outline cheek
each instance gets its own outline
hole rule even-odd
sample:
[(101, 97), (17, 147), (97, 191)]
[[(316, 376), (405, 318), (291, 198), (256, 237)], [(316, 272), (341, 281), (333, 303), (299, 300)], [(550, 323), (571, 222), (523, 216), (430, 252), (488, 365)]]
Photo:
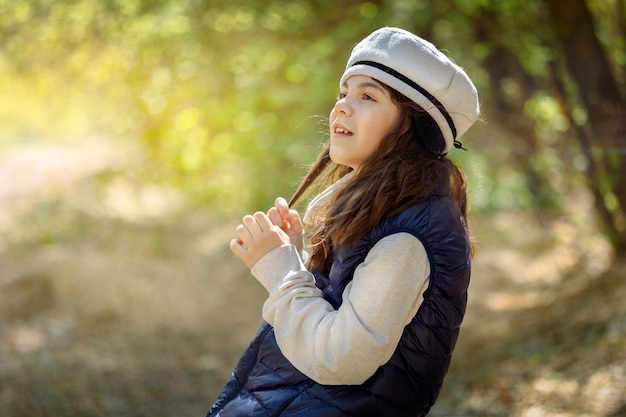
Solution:
[(336, 111), (336, 107), (334, 106), (331, 110), (328, 118), (328, 122), (329, 126), (330, 124), (334, 118), (336, 118), (337, 113)]
[(401, 122), (399, 113), (392, 113), (384, 120), (388, 121), (380, 126), (380, 134), (381, 138), (388, 135), (390, 133), (395, 129), (396, 129)]
[(377, 146), (382, 141), (384, 136), (386, 136), (390, 129), (390, 126), (382, 123), (375, 126), (371, 129), (372, 134), (370, 140), (371, 142)]

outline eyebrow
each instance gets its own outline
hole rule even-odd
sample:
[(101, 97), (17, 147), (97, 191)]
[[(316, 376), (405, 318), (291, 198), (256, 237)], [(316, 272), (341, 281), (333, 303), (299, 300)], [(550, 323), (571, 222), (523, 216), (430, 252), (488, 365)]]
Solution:
[[(364, 81), (366, 82), (359, 83), (356, 87), (356, 88), (360, 88), (371, 87), (376, 89), (380, 91), (385, 94), (388, 93), (381, 84), (373, 81)], [(347, 80), (343, 83), (342, 87), (347, 88), (348, 88), (347, 84)]]

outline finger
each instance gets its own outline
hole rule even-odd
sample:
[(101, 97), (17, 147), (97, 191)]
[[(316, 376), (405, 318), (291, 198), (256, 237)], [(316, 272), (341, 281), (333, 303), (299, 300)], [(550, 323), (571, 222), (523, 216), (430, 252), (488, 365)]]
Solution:
[(283, 227), (284, 220), (281, 216), (277, 208), (275, 207), (273, 207), (268, 210), (267, 216), (275, 226)]
[(232, 239), (230, 242), (230, 248), (233, 253), (241, 259), (246, 254), (247, 250), (240, 239)]
[(289, 207), (287, 201), (282, 197), (278, 197), (275, 201), (275, 206), (283, 219), (288, 219), (289, 217)]
[(250, 232), (247, 227), (241, 224), (236, 227), (235, 231), (236, 231), (237, 235), (242, 242), (244, 244), (253, 240), (253, 238)]
[(266, 232), (270, 231), (271, 227), (274, 226), (274, 225), (267, 215), (264, 213), (259, 211), (254, 214), (254, 218), (257, 224), (261, 231)]
[(257, 234), (261, 233), (262, 231), (256, 220), (254, 216), (250, 215), (246, 215), (243, 219), (243, 224), (248, 230), (252, 238)]
[(295, 234), (301, 234), (303, 231), (303, 225), (300, 217), (299, 214), (296, 210), (289, 210), (289, 221), (291, 232)]

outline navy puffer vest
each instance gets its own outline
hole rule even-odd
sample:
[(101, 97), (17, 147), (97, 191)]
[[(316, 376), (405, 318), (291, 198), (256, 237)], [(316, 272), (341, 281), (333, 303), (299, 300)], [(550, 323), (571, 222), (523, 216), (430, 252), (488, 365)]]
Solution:
[(469, 245), (465, 227), (456, 204), (449, 195), (430, 198), (424, 202), (409, 208), (397, 216), (385, 220), (348, 251), (337, 253), (329, 275), (315, 274), (317, 286), (323, 291), (325, 299), (338, 309), (342, 302), (341, 294), (352, 278), (354, 270), (365, 258), (370, 249), (383, 237), (400, 232), (410, 233), (420, 240), (426, 249), (431, 267), (430, 283), (416, 316), (405, 328), (398, 346), (391, 359), (361, 386), (336, 386), (320, 385), (299, 372), (282, 354), (269, 324), (264, 323), (241, 359), (217, 401), (209, 411), (208, 416), (232, 417), (237, 416), (325, 417), (346, 416), (362, 417), (373, 416), (413, 417), (426, 415), (437, 398), (447, 371), (465, 311), (470, 273)]

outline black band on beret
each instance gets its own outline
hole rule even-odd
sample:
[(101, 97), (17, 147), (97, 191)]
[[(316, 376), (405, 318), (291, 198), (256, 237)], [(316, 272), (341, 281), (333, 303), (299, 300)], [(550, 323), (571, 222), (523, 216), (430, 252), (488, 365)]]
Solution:
[(424, 96), (436, 107), (437, 107), (446, 120), (451, 130), (453, 138), (456, 139), (457, 133), (455, 126), (451, 117), (443, 105), (431, 94), (426, 90), (412, 80), (395, 70), (383, 64), (372, 61), (358, 61), (351, 66), (362, 65), (372, 66), (389, 74), (418, 91)]

